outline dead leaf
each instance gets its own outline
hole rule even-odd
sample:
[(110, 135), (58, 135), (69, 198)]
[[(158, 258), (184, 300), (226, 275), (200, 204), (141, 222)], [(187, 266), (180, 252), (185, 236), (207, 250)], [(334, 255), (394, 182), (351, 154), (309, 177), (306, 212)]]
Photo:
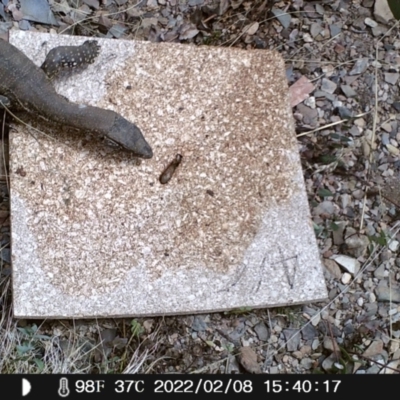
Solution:
[(191, 39), (196, 36), (199, 32), (193, 25), (186, 25), (184, 26), (183, 26), (180, 33), (179, 40), (186, 40)]
[(240, 6), (243, 2), (245, 0), (231, 0), (231, 5), (233, 10), (234, 10), (240, 7)]
[(247, 33), (249, 35), (254, 35), (257, 31), (259, 28), (259, 24), (258, 22), (254, 22), (245, 26), (243, 30), (243, 33)]
[(251, 347), (247, 346), (243, 347), (241, 347), (239, 357), (239, 361), (240, 363), (246, 370), (247, 371), (251, 373), (261, 373), (261, 369), (260, 366), (257, 361), (257, 356), (255, 352), (253, 351)]
[(291, 107), (294, 107), (309, 97), (309, 93), (311, 93), (315, 88), (313, 84), (311, 82), (306, 76), (302, 76), (299, 80), (294, 83), (289, 89), (290, 101)]

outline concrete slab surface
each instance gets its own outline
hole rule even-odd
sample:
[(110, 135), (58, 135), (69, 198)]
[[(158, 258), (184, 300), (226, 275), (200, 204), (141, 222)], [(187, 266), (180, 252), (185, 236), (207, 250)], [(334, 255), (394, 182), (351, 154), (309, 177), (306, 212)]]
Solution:
[[(55, 82), (57, 90), (72, 101), (112, 109), (138, 125), (154, 150), (152, 160), (138, 160), (90, 134), (31, 120), (27, 121), (45, 134), (19, 124), (14, 125), (10, 140), (11, 210), (14, 313), (17, 318), (83, 318), (198, 313), (247, 307), (254, 308), (309, 302), (324, 299), (327, 295), (320, 259), (311, 221), (289, 103), (284, 63), (278, 53), (262, 50), (247, 51), (235, 49), (133, 41), (97, 39), (102, 48), (96, 62), (74, 76), (63, 76)], [(12, 31), (10, 40), (40, 66), (47, 52), (58, 45), (79, 45), (88, 38)], [(182, 161), (169, 182), (163, 185), (159, 182), (160, 175), (177, 154), (182, 154)]]

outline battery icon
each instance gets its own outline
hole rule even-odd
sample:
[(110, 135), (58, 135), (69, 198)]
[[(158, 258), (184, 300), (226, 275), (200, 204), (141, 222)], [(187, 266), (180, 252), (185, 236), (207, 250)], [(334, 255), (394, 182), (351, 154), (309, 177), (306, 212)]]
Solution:
[(23, 378), (22, 381), (22, 395), (23, 397), (29, 394), (31, 390), (31, 385), (29, 381), (27, 379)]

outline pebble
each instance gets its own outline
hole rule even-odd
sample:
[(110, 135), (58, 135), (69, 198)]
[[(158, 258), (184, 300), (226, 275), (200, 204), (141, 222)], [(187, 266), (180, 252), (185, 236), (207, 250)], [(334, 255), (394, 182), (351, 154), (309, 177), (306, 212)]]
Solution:
[(396, 84), (399, 77), (399, 73), (395, 73), (385, 72), (384, 75), (385, 82), (386, 82), (393, 85)]
[(340, 87), (344, 95), (349, 98), (357, 96), (357, 94), (356, 92), (351, 86), (347, 85), (341, 85), (341, 87)]
[(364, 23), (368, 26), (373, 28), (378, 26), (378, 23), (370, 18), (366, 17), (368, 18), (365, 18)]
[(394, 18), (392, 13), (389, 7), (388, 2), (387, 0), (377, 0), (375, 1), (374, 12), (374, 16), (377, 21), (382, 23), (384, 24), (388, 24)]
[(300, 362), (301, 366), (307, 369), (311, 369), (313, 367), (314, 363), (315, 362), (311, 359), (307, 357), (305, 358), (303, 358)]
[(368, 247), (370, 243), (368, 237), (364, 235), (358, 235), (352, 231), (354, 230), (349, 228), (346, 231), (346, 237), (345, 242), (347, 246), (347, 252), (356, 258), (364, 256), (366, 254)]
[(314, 38), (322, 32), (324, 28), (321, 26), (320, 22), (315, 22), (311, 24), (310, 29), (310, 33)]
[(348, 119), (353, 117), (354, 113), (346, 107), (337, 107), (337, 109), (341, 118), (344, 119)]
[(340, 269), (338, 265), (334, 260), (328, 259), (324, 259), (324, 265), (329, 274), (336, 279), (340, 279), (342, 275)]
[(400, 245), (399, 241), (393, 239), (388, 243), (388, 247), (389, 249), (390, 250), (395, 253), (396, 252), (399, 250), (399, 245)]
[(374, 272), (374, 277), (375, 277), (379, 279), (383, 279), (384, 278), (388, 275), (384, 264), (381, 264)]
[(322, 80), (321, 89), (326, 92), (329, 93), (333, 94), (335, 91), (337, 87), (337, 84), (326, 78), (323, 78)]
[(189, 0), (188, 2), (189, 6), (198, 6), (204, 4), (204, 0)]
[(254, 326), (254, 330), (256, 333), (260, 341), (268, 341), (269, 337), (269, 332), (266, 326), (263, 322), (259, 322), (258, 324)]
[(364, 357), (371, 357), (382, 353), (383, 349), (383, 344), (382, 340), (378, 339), (376, 340), (374, 340), (363, 354)]
[(308, 97), (308, 98), (304, 100), (304, 104), (309, 107), (313, 109), (317, 108), (316, 107), (316, 100), (314, 96), (312, 96)]
[(318, 205), (318, 206), (314, 208), (314, 212), (316, 216), (318, 216), (322, 214), (326, 214), (331, 215), (335, 212), (335, 206), (333, 202), (327, 200), (322, 202)]
[(292, 352), (297, 350), (300, 344), (300, 333), (298, 329), (285, 329), (284, 328), (283, 333), (285, 337), (287, 350), (288, 351)]
[(398, 303), (400, 303), (400, 287), (397, 285), (392, 284), (390, 289), (382, 280), (379, 285), (377, 287), (375, 291), (377, 296), (378, 301), (390, 301)]
[(344, 255), (335, 255), (331, 257), (331, 258), (344, 268), (351, 274), (354, 276), (359, 271), (360, 267), (360, 262), (357, 260), (351, 257)]
[(341, 280), (343, 284), (347, 285), (349, 282), (350, 284), (350, 282), (352, 278), (351, 274), (347, 273), (344, 273), (342, 276)]
[(311, 325), (313, 324), (308, 324), (302, 329), (301, 334), (301, 336), (303, 340), (312, 340), (316, 337), (318, 336), (317, 330)]
[(325, 337), (323, 342), (323, 346), (326, 350), (333, 351), (338, 351), (339, 349), (339, 347), (335, 339), (333, 339), (330, 337)]
[(335, 363), (337, 358), (335, 354), (333, 352), (329, 357), (325, 358), (323, 362), (322, 363), (322, 367), (327, 373), (331, 372), (332, 367), (334, 363)]
[(281, 9), (276, 8), (272, 8), (271, 11), (272, 13), (277, 19), (285, 29), (288, 29), (290, 25), (291, 21), (292, 18), (290, 13), (283, 12)]
[(368, 64), (368, 58), (362, 58), (357, 60), (353, 68), (349, 73), (349, 75), (357, 75), (361, 74), (367, 70)]
[(396, 156), (400, 154), (400, 150), (396, 147), (391, 144), (387, 144), (386, 146), (388, 150), (391, 154), (396, 155)]
[(331, 32), (331, 37), (334, 37), (340, 34), (342, 30), (342, 27), (339, 25), (335, 24), (331, 24), (330, 26), (329, 24), (330, 34)]

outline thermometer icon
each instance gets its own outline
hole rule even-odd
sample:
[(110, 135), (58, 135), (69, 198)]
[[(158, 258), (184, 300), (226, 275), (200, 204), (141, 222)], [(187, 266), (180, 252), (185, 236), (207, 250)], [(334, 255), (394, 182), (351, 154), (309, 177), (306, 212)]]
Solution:
[(67, 397), (70, 393), (70, 391), (68, 387), (68, 382), (67, 378), (63, 377), (61, 378), (60, 379), (60, 387), (59, 385), (58, 393), (60, 397)]

